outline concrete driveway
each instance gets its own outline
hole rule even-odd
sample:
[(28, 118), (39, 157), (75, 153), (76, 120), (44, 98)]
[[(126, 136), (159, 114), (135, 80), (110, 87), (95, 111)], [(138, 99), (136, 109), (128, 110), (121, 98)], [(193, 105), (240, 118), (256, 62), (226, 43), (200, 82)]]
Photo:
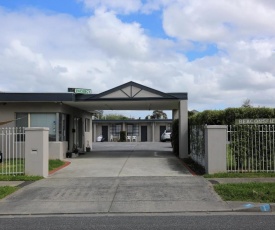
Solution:
[(229, 209), (228, 205), (224, 202), (214, 193), (211, 185), (204, 178), (197, 176), (193, 176), (183, 165), (179, 159), (172, 154), (171, 143), (103, 143), (94, 143), (92, 152), (76, 158), (70, 159), (71, 164), (48, 178), (39, 181), (27, 186), (0, 202), (0, 214), (30, 214), (75, 213), (118, 213), (163, 212), (208, 211), (224, 211)]

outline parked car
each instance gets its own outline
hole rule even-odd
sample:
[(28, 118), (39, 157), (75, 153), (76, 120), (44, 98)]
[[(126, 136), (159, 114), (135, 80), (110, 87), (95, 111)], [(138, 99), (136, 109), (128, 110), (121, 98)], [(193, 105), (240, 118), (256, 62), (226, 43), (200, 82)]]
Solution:
[(96, 141), (99, 142), (103, 142), (105, 140), (103, 136), (101, 135), (99, 136), (98, 136)]
[(167, 141), (171, 141), (171, 131), (169, 130), (165, 130), (161, 136), (161, 141), (163, 142)]

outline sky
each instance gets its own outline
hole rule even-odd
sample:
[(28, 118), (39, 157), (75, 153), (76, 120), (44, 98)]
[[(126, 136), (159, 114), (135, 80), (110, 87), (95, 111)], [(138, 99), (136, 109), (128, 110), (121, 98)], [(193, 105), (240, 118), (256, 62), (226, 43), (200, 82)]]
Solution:
[[(274, 107), (275, 95), (275, 0), (104, 0), (0, 0), (0, 91), (9, 92), (66, 92), (69, 87), (92, 89), (92, 93), (100, 93), (130, 81), (136, 82), (163, 92), (188, 92), (188, 109), (202, 111), (208, 109), (222, 109), (230, 107), (240, 107), (247, 98), (254, 107)], [(125, 115), (136, 117), (142, 116), (133, 111), (125, 111)], [(145, 110), (144, 114), (152, 113)]]

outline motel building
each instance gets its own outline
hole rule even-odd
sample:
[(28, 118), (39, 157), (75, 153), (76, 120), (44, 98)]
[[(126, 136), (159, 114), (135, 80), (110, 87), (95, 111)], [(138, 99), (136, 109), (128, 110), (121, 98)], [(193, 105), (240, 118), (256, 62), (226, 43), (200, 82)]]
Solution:
[[(97, 137), (102, 135), (106, 141), (118, 141), (120, 131), (126, 131), (128, 141), (147, 142), (160, 142), (160, 137), (164, 130), (171, 129), (172, 120), (179, 118), (180, 157), (184, 158), (188, 156), (188, 124), (187, 93), (173, 92), (175, 93), (165, 93), (131, 81), (101, 93), (97, 94), (92, 94), (90, 90), (78, 89), (69, 89), (70, 92), (50, 93), (28, 93), (6, 92), (0, 92), (0, 128), (23, 127), (45, 127), (49, 128), (49, 157), (53, 159), (62, 159), (66, 157), (66, 152), (73, 149), (74, 144), (82, 151), (84, 151), (88, 146), (92, 149), (93, 142), (97, 141)], [(173, 119), (161, 119), (157, 120), (153, 119), (124, 120), (93, 120), (95, 114), (97, 110), (146, 110), (150, 111), (157, 110), (171, 110), (173, 115)]]

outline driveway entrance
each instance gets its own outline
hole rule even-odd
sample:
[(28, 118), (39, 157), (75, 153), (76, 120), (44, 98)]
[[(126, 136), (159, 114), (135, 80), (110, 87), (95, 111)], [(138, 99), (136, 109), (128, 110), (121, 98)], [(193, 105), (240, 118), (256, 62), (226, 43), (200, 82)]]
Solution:
[(23, 188), (16, 192), (12, 195), (0, 201), (0, 214), (38, 214), (103, 213), (128, 213), (204, 211), (224, 211), (229, 209), (228, 205), (217, 196), (210, 185), (204, 178), (197, 176), (192, 176), (179, 160), (179, 159), (172, 154), (171, 143), (110, 143), (101, 142), (95, 144), (91, 153), (75, 158), (71, 159), (71, 164), (48, 178), (38, 181)]
[(186, 169), (176, 156), (172, 152), (171, 143), (155, 143), (127, 142), (98, 142), (93, 144), (93, 151), (80, 156), (71, 160), (72, 164), (68, 167), (56, 173), (52, 178), (62, 178), (91, 177), (116, 177), (161, 176), (191, 176), (190, 172)]

